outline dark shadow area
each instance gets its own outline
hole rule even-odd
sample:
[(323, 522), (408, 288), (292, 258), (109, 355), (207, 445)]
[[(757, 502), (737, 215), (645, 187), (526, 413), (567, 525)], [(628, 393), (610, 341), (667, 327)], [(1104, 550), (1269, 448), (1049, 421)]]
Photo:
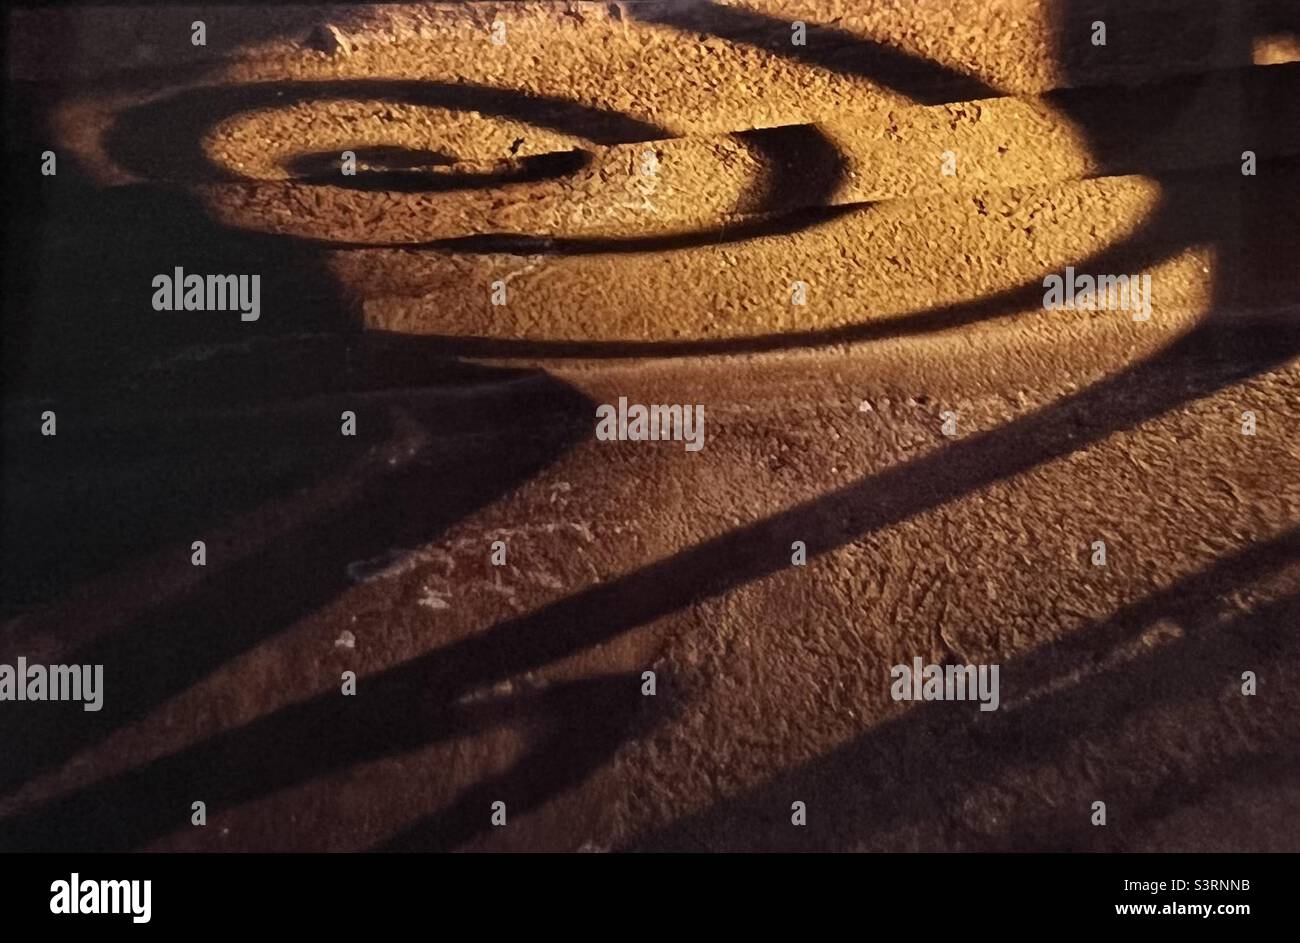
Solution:
[[(611, 760), (618, 747), (631, 736), (646, 735), (668, 718), (659, 698), (641, 697), (639, 674), (630, 673), (564, 683), (547, 690), (542, 699), (551, 733), (533, 737), (524, 756), (514, 763), (506, 774), (490, 777), (461, 792), (450, 807), (410, 824), (373, 850), (410, 852), (453, 851), (491, 829), (485, 812), (493, 802), (508, 794), (510, 815), (528, 814), (569, 789), (578, 786)], [(528, 716), (529, 705), (518, 705), (511, 713)]]
[[(521, 731), (529, 744), (506, 772), (477, 782), (437, 815), (410, 825), (384, 842), (384, 850), (454, 849), (489, 828), (490, 803), (506, 796), (511, 817), (527, 814), (603, 765), (629, 733), (646, 731), (661, 720), (654, 700), (641, 697), (637, 675), (615, 675), (552, 684), (539, 690), (486, 701), (464, 701), (452, 687), (409, 688), (398, 676), (360, 680), (363, 697), (333, 696), (324, 712), (320, 700), (285, 710), (240, 730), (212, 737), (189, 750), (153, 761), (46, 807), (40, 816), (18, 816), (0, 823), (0, 849), (130, 849), (182, 827), (188, 822), (188, 802), (176, 807), (173, 796), (188, 792), (201, 780), (209, 814), (339, 768), (339, 759), (349, 766), (503, 728)], [(101, 816), (88, 834), (83, 814), (91, 808), (115, 808), (113, 816)]]
[[(427, 544), (451, 523), (496, 499), (540, 471), (588, 432), (586, 421), (593, 408), (582, 396), (543, 375), (484, 369), (480, 389), (443, 400), (437, 394), (403, 396), (400, 404), (355, 403), (359, 429), (369, 430), (355, 440), (341, 438), (339, 415), (347, 400), (333, 400), (319, 410), (238, 414), (214, 419), (192, 416), (180, 427), (142, 423), (136, 442), (113, 434), (95, 455), (93, 480), (42, 455), (47, 475), (18, 493), (30, 506), (60, 508), (54, 521), (35, 512), (6, 521), (5, 550), (76, 576), (75, 566), (107, 565), (171, 542), (180, 562), (189, 559), (191, 539), (209, 537), (203, 526), (227, 528), (240, 520), (239, 509), (261, 509), (262, 517), (246, 526), (248, 540), (266, 534), (254, 552), (231, 561), (228, 547), (215, 543), (207, 550), (215, 572), (182, 598), (153, 607), (133, 623), (66, 654), (64, 663), (103, 664), (109, 697), (102, 712), (86, 714), (79, 703), (10, 703), (0, 718), (0, 736), (9, 757), (0, 773), (0, 788), (10, 789), (192, 685), (225, 662), (321, 608), (350, 586), (348, 564)], [(62, 459), (84, 469), (88, 448), (71, 423), (59, 436)], [(346, 462), (346, 467), (319, 496), (311, 487)], [(273, 516), (278, 504), (287, 504), (288, 529)], [(36, 578), (50, 578), (50, 570), (35, 569)]]
[(1290, 0), (1250, 0), (1248, 7), (1254, 34), (1258, 36), (1281, 35), (1289, 35), (1293, 37), (1300, 37), (1300, 5)]
[[(150, 364), (175, 352), (225, 344), (246, 345), (289, 336), (347, 332), (355, 322), (339, 301), (336, 283), (317, 252), (271, 235), (232, 231), (214, 224), (194, 198), (181, 190), (146, 184), (101, 189), (87, 181), (70, 158), (63, 156), (54, 177), (35, 176), (31, 186), (9, 189), (4, 375), (6, 398), (93, 395), (103, 408), (119, 395), (171, 409), (198, 406), (212, 408), (290, 388), (302, 371), (263, 375), (251, 370), (238, 382), (209, 383), (200, 364), (192, 381), (179, 379), (162, 394), (132, 386)], [(187, 274), (244, 273), (260, 276), (260, 318), (243, 323), (238, 312), (154, 311), (152, 279), (161, 274), (172, 276), (178, 266)], [(24, 141), (11, 140), (10, 158), (30, 164), (34, 159)], [(297, 381), (300, 391), (320, 380)]]
[[(286, 360), (232, 366), (231, 358), (216, 353), (226, 344), (233, 351), (269, 349), (304, 332), (342, 331), (351, 323), (336, 299), (333, 280), (314, 255), (273, 238), (221, 230), (183, 193), (147, 186), (101, 189), (89, 184), (65, 155), (52, 178), (33, 173), (31, 185), (6, 189), (6, 247), (3, 361), (4, 413), (3, 531), (0, 594), (6, 611), (56, 599), (71, 586), (174, 539), (188, 543), (219, 520), (293, 489), (351, 459), (325, 436), (339, 428), (273, 427), (267, 421), (220, 414), (283, 396), (322, 392), (322, 376), (343, 376), (343, 344), (306, 343)], [(260, 272), (260, 321), (243, 324), (237, 312), (160, 312), (152, 310), (152, 279), (179, 266), (190, 272)], [(36, 89), (7, 87), (6, 158), (28, 168), (45, 147)], [(58, 436), (41, 436), (41, 414), (48, 409), (57, 415)], [(367, 434), (384, 435), (378, 422)]]
[(434, 168), (452, 164), (453, 160), (434, 152), (392, 147), (367, 148), (353, 147), (358, 164), (355, 175), (342, 175), (340, 153), (333, 151), (300, 155), (289, 161), (287, 169), (299, 183), (335, 186), (371, 192), (445, 192), (481, 189), (515, 183), (529, 183), (566, 176), (578, 172), (591, 163), (591, 153), (578, 150), (550, 153), (499, 161), (489, 170), (461, 171), (440, 171)]
[[(170, 548), (178, 564), (189, 563), (192, 540), (207, 540), (211, 575), (185, 597), (157, 602), (138, 620), (65, 655), (78, 663), (103, 664), (109, 696), (101, 713), (83, 712), (79, 704), (14, 703), (0, 713), (0, 789), (8, 790), (147, 712), (237, 655), (322, 607), (349, 586), (348, 564), (433, 540), (450, 524), (528, 480), (586, 434), (592, 407), (580, 394), (539, 371), (480, 367), (447, 359), (387, 338), (367, 343), (338, 299), (336, 283), (316, 254), (278, 238), (220, 228), (181, 190), (147, 184), (105, 189), (92, 186), (65, 155), (56, 174), (7, 191), (6, 313), (4, 323), (3, 529), (0, 533), (0, 599), (5, 617), (24, 614), (50, 622), (59, 610), (43, 611), (80, 585)], [(188, 273), (259, 274), (261, 319), (247, 324), (233, 311), (154, 311), (152, 279), (179, 266)], [(44, 144), (38, 91), (8, 88), (6, 157), (29, 167)], [(239, 524), (256, 550), (235, 560), (215, 536)], [(43, 411), (56, 412), (57, 436), (41, 435)], [(341, 435), (342, 411), (356, 412), (356, 436)], [(26, 654), (5, 639), (5, 658)]]
[[(434, 168), (451, 166), (455, 161), (454, 156), (441, 151), (411, 148), (393, 145), (358, 145), (350, 148), (355, 159), (355, 170), (377, 181), (391, 177), (395, 182), (406, 182), (409, 177), (430, 175)], [(352, 186), (368, 189), (369, 183), (357, 183), (346, 174), (341, 150), (330, 150), (304, 153), (295, 156), (285, 164), (284, 169), (299, 182), (327, 185)]]

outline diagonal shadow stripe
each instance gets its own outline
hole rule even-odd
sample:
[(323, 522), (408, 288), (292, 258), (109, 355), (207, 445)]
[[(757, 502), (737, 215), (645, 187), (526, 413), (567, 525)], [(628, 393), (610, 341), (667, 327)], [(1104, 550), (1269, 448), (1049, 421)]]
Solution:
[[(1284, 630), (1300, 616), (1300, 595), (1289, 595), (1222, 622), (1214, 606), (1217, 595), (1243, 588), (1249, 572), (1279, 571), (1300, 557), (1300, 533), (1295, 531), (1225, 561), (1071, 638), (1073, 645), (1091, 644), (1102, 654), (1109, 639), (1135, 637), (1150, 619), (1163, 615), (1177, 620), (1186, 633), (1183, 639), (1111, 670), (1095, 673), (1022, 706), (1006, 704), (1007, 681), (1038, 680), (1033, 671), (1037, 655), (1002, 666), (1004, 703), (999, 711), (983, 715), (971, 705), (926, 703), (874, 729), (848, 745), (708, 809), (632, 840), (629, 846), (643, 851), (699, 847), (735, 850), (850, 849), (886, 831), (952, 814), (958, 802), (1017, 770), (1059, 762), (1083, 739), (1110, 741), (1111, 763), (1092, 749), (1091, 761), (1110, 768), (1125, 769), (1121, 721), (1155, 709), (1175, 710), (1213, 699), (1227, 683), (1239, 682), (1240, 667), (1271, 666), (1276, 680), (1279, 653), (1294, 668), (1298, 658), (1294, 635)], [(1015, 830), (963, 837), (973, 850), (1063, 850), (1061, 841), (1079, 848), (1116, 841), (1089, 827), (1085, 806), (1046, 811), (1038, 821), (1018, 820)], [(1144, 790), (1116, 775), (1112, 789), (1098, 795), (1128, 823), (1166, 811), (1167, 804), (1141, 798)], [(788, 820), (790, 799), (798, 797), (822, 812), (803, 829), (763, 827)], [(1200, 776), (1181, 777), (1185, 785), (1217, 779), (1224, 761), (1210, 757), (1192, 762)], [(1131, 809), (1140, 799), (1145, 807), (1139, 814)]]
[(674, 27), (684, 32), (709, 34), (772, 52), (786, 58), (823, 67), (842, 74), (860, 76), (890, 88), (921, 104), (941, 104), (954, 101), (998, 97), (998, 90), (958, 70), (848, 31), (813, 23), (806, 24), (806, 45), (796, 46), (791, 43), (792, 22), (750, 10), (708, 2), (680, 8), (655, 6), (629, 8), (630, 16), (636, 20)]
[[(1291, 359), (1300, 351), (1300, 323), (1265, 338), (1254, 332), (1219, 332), (1203, 326), (1155, 356), (1077, 394), (1014, 422), (976, 435), (678, 553), (673, 556), (362, 680), (367, 692), (363, 735), (320, 741), (287, 764), (267, 760), (275, 744), (313, 742), (313, 732), (357, 723), (335, 691), (267, 716), (153, 764), (153, 770), (133, 771), (0, 824), (0, 847), (84, 846), (97, 833), (108, 847), (131, 847), (175, 825), (163, 797), (194, 775), (204, 774), (213, 810), (367, 759), (428, 743), (427, 731), (466, 693), (483, 684), (538, 667), (786, 568), (791, 540), (804, 540), (810, 557), (825, 555), (859, 538), (1056, 459)], [(107, 806), (137, 810), (138, 821), (120, 814), (106, 837), (94, 811)], [(147, 807), (127, 799), (137, 793), (156, 797)], [(213, 779), (212, 769), (239, 773)]]

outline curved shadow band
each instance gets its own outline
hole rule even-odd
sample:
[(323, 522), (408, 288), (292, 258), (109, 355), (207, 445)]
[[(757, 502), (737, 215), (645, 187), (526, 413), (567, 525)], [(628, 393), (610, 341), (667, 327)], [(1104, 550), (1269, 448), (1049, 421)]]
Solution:
[[(657, 140), (673, 136), (661, 127), (615, 112), (567, 100), (484, 86), (450, 84), (427, 81), (379, 79), (349, 79), (324, 82), (271, 82), (191, 87), (120, 111), (106, 138), (106, 151), (122, 168), (153, 182), (186, 184), (247, 182), (244, 178), (217, 164), (203, 151), (203, 141), (210, 130), (222, 122), (246, 112), (269, 108), (285, 108), (304, 103), (361, 100), (479, 112), (543, 127), (605, 145)], [(162, 149), (155, 145), (160, 139), (175, 143)]]
[[(359, 99), (467, 110), (521, 121), (607, 145), (672, 138), (667, 130), (615, 112), (573, 102), (502, 89), (418, 81), (344, 80), (327, 82), (266, 83), (192, 88), (122, 111), (107, 136), (107, 153), (124, 169), (155, 182), (191, 184), (247, 182), (208, 156), (202, 144), (212, 128), (237, 115), (262, 108)], [(853, 209), (826, 206), (845, 177), (845, 159), (836, 146), (814, 125), (799, 125), (740, 132), (735, 136), (758, 153), (763, 170), (745, 204), (756, 206), (741, 223), (667, 235), (556, 238), (523, 234), (467, 236), (413, 243), (346, 242), (291, 236), (282, 237), (327, 249), (397, 248), (466, 253), (579, 254), (662, 251), (738, 241), (761, 235), (790, 234)], [(309, 152), (288, 159), (286, 168), (305, 177), (304, 182), (370, 191), (445, 192), (556, 179), (583, 169), (591, 161), (587, 152), (573, 151), (522, 158), (505, 170), (476, 174), (440, 174), (427, 168), (451, 161), (442, 151), (358, 145), (357, 159), (389, 164), (392, 169), (346, 177), (334, 170), (338, 158), (333, 153)], [(774, 214), (777, 204), (788, 205), (792, 193), (805, 209)], [(162, 139), (177, 141), (176, 146), (160, 149), (146, 143)]]

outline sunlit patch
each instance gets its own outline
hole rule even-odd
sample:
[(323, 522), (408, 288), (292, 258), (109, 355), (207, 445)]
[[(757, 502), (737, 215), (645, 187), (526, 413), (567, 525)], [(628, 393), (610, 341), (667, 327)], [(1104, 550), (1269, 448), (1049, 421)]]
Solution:
[[(1042, 279), (1049, 273), (1097, 256), (1141, 231), (1161, 201), (1160, 185), (1142, 178), (1120, 178), (983, 194), (947, 194), (850, 208), (828, 220), (806, 219), (800, 232), (755, 233), (751, 238), (723, 246), (682, 247), (671, 253), (592, 254), (528, 257), (528, 251), (464, 254), (411, 256), (391, 250), (367, 249), (330, 254), (329, 264), (342, 284), (352, 286), (368, 327), (399, 332), (545, 341), (664, 341), (753, 338), (776, 334), (790, 337), (907, 317), (1006, 295), (1000, 308), (989, 301), (990, 313), (1044, 318)], [(486, 305), (488, 285), (506, 279), (513, 288), (507, 305)], [(792, 305), (790, 286), (800, 280), (808, 286), (806, 305)], [(482, 287), (482, 295), (465, 289), (466, 283)]]
[(1279, 33), (1254, 37), (1252, 44), (1252, 60), (1255, 65), (1274, 65), (1300, 61), (1300, 37), (1294, 33)]

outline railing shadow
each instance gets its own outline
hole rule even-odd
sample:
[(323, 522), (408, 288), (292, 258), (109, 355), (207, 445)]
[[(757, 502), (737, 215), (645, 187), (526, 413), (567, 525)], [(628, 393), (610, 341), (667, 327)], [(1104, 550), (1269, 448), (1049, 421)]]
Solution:
[[(1242, 613), (1221, 601), (1300, 562), (1300, 530), (1291, 530), (1272, 540), (1245, 549), (1043, 649), (1032, 651), (1001, 666), (1001, 707), (984, 714), (973, 704), (924, 703), (882, 724), (847, 745), (798, 768), (779, 772), (770, 782), (632, 839), (628, 850), (846, 850), (876, 848), (883, 837), (937, 820), (921, 850), (1101, 850), (1131, 847), (1132, 827), (1165, 814), (1217, 785), (1236, 767), (1250, 768), (1261, 743), (1243, 743), (1241, 754), (1195, 757), (1153, 789), (1134, 776), (1125, 722), (1151, 711), (1178, 711), (1239, 690), (1242, 670), (1252, 669), (1266, 681), (1250, 710), (1283, 720), (1271, 746), (1282, 747), (1296, 733), (1281, 702), (1286, 697), (1283, 677), (1300, 665), (1300, 649), (1291, 627), (1300, 613), (1300, 595), (1287, 596)], [(1013, 777), (1016, 770), (1079, 766), (1071, 751), (1087, 743), (1087, 769), (1101, 774), (1081, 778), (1097, 795), (1073, 796), (1069, 788), (1051, 805), (1022, 795), (1004, 827), (981, 833), (963, 826), (957, 810), (963, 800)], [(1109, 666), (1105, 663), (1159, 621), (1182, 630), (1177, 639)], [(1088, 819), (1092, 800), (1105, 800), (1113, 829), (1095, 828)], [(792, 829), (788, 813), (793, 800), (807, 802), (808, 826)]]
[[(463, 698), (482, 685), (540, 667), (651, 621), (767, 576), (787, 566), (790, 540), (804, 540), (812, 557), (1039, 466), (1291, 360), (1300, 350), (1300, 325), (1286, 323), (1266, 338), (1235, 322), (1235, 313), (1271, 302), (1259, 286), (1295, 288), (1296, 202), (1287, 184), (1263, 196), (1229, 172), (1206, 194), (1202, 178), (1162, 177), (1165, 197), (1137, 240), (1091, 259), (1092, 266), (1151, 264), (1190, 244), (1214, 243), (1233, 278), (1217, 286), (1210, 319), (1152, 357), (1050, 407), (691, 547), (671, 557), (365, 679), (367, 697), (354, 706), (332, 691), (0, 822), (0, 846), (11, 848), (133, 848), (179, 825), (176, 810), (188, 807), (187, 783), (203, 775), (214, 810), (247, 801), (324, 773), (482, 729), (488, 719), (465, 715)], [(454, 520), (536, 473), (578, 438), (577, 426), (481, 480), (460, 501), (433, 506), (427, 497), (449, 486), (444, 466), (415, 466), (382, 479), (381, 498), (360, 497), (343, 511), (324, 515), (267, 553), (249, 558), (177, 605), (157, 611), (74, 654), (71, 660), (131, 667), (144, 680), (119, 712), (74, 728), (65, 712), (4, 731), (22, 761), (7, 771), (6, 786), (17, 785), (197, 680), (233, 656), (319, 607), (342, 591), (343, 564), (402, 543), (426, 542)], [(607, 756), (627, 729), (630, 711), (618, 706), (609, 713), (620, 722), (598, 729), (591, 752), (559, 749), (569, 767), (535, 751), (510, 772), (393, 839), (393, 848), (465, 841), (477, 826), (460, 825), (460, 812), (493, 790), (520, 789), (534, 808)], [(830, 343), (955, 327), (1036, 305), (1042, 288), (1030, 284), (990, 298), (811, 340)], [(566, 718), (587, 698), (621, 700), (627, 679), (607, 679), (560, 688), (537, 699)], [(872, 43), (867, 61), (899, 68), (899, 83), (923, 100), (933, 82), (952, 79), (891, 58)], [(545, 413), (575, 420), (591, 405), (563, 386), (547, 382)], [(292, 270), (320, 274), (319, 262), (308, 249), (265, 238), (240, 246), (294, 253), (283, 261)], [(184, 240), (209, 262), (227, 263), (228, 234), (205, 230)], [(445, 357), (472, 352), (447, 341), (410, 341), (409, 349)], [(184, 139), (169, 157), (186, 173), (203, 171)], [(130, 266), (152, 265), (153, 250), (132, 257)], [(536, 409), (538, 400), (512, 400), (514, 409)], [(418, 417), (439, 435), (437, 414)], [(84, 397), (93, 387), (66, 378)], [(259, 600), (253, 619), (244, 607), (247, 599)], [(639, 353), (674, 353), (670, 344)], [(149, 539), (159, 534), (151, 522), (142, 528)], [(186, 129), (184, 111), (168, 115)], [(477, 415), (488, 422), (500, 404)], [(276, 596), (298, 576), (292, 592)]]

